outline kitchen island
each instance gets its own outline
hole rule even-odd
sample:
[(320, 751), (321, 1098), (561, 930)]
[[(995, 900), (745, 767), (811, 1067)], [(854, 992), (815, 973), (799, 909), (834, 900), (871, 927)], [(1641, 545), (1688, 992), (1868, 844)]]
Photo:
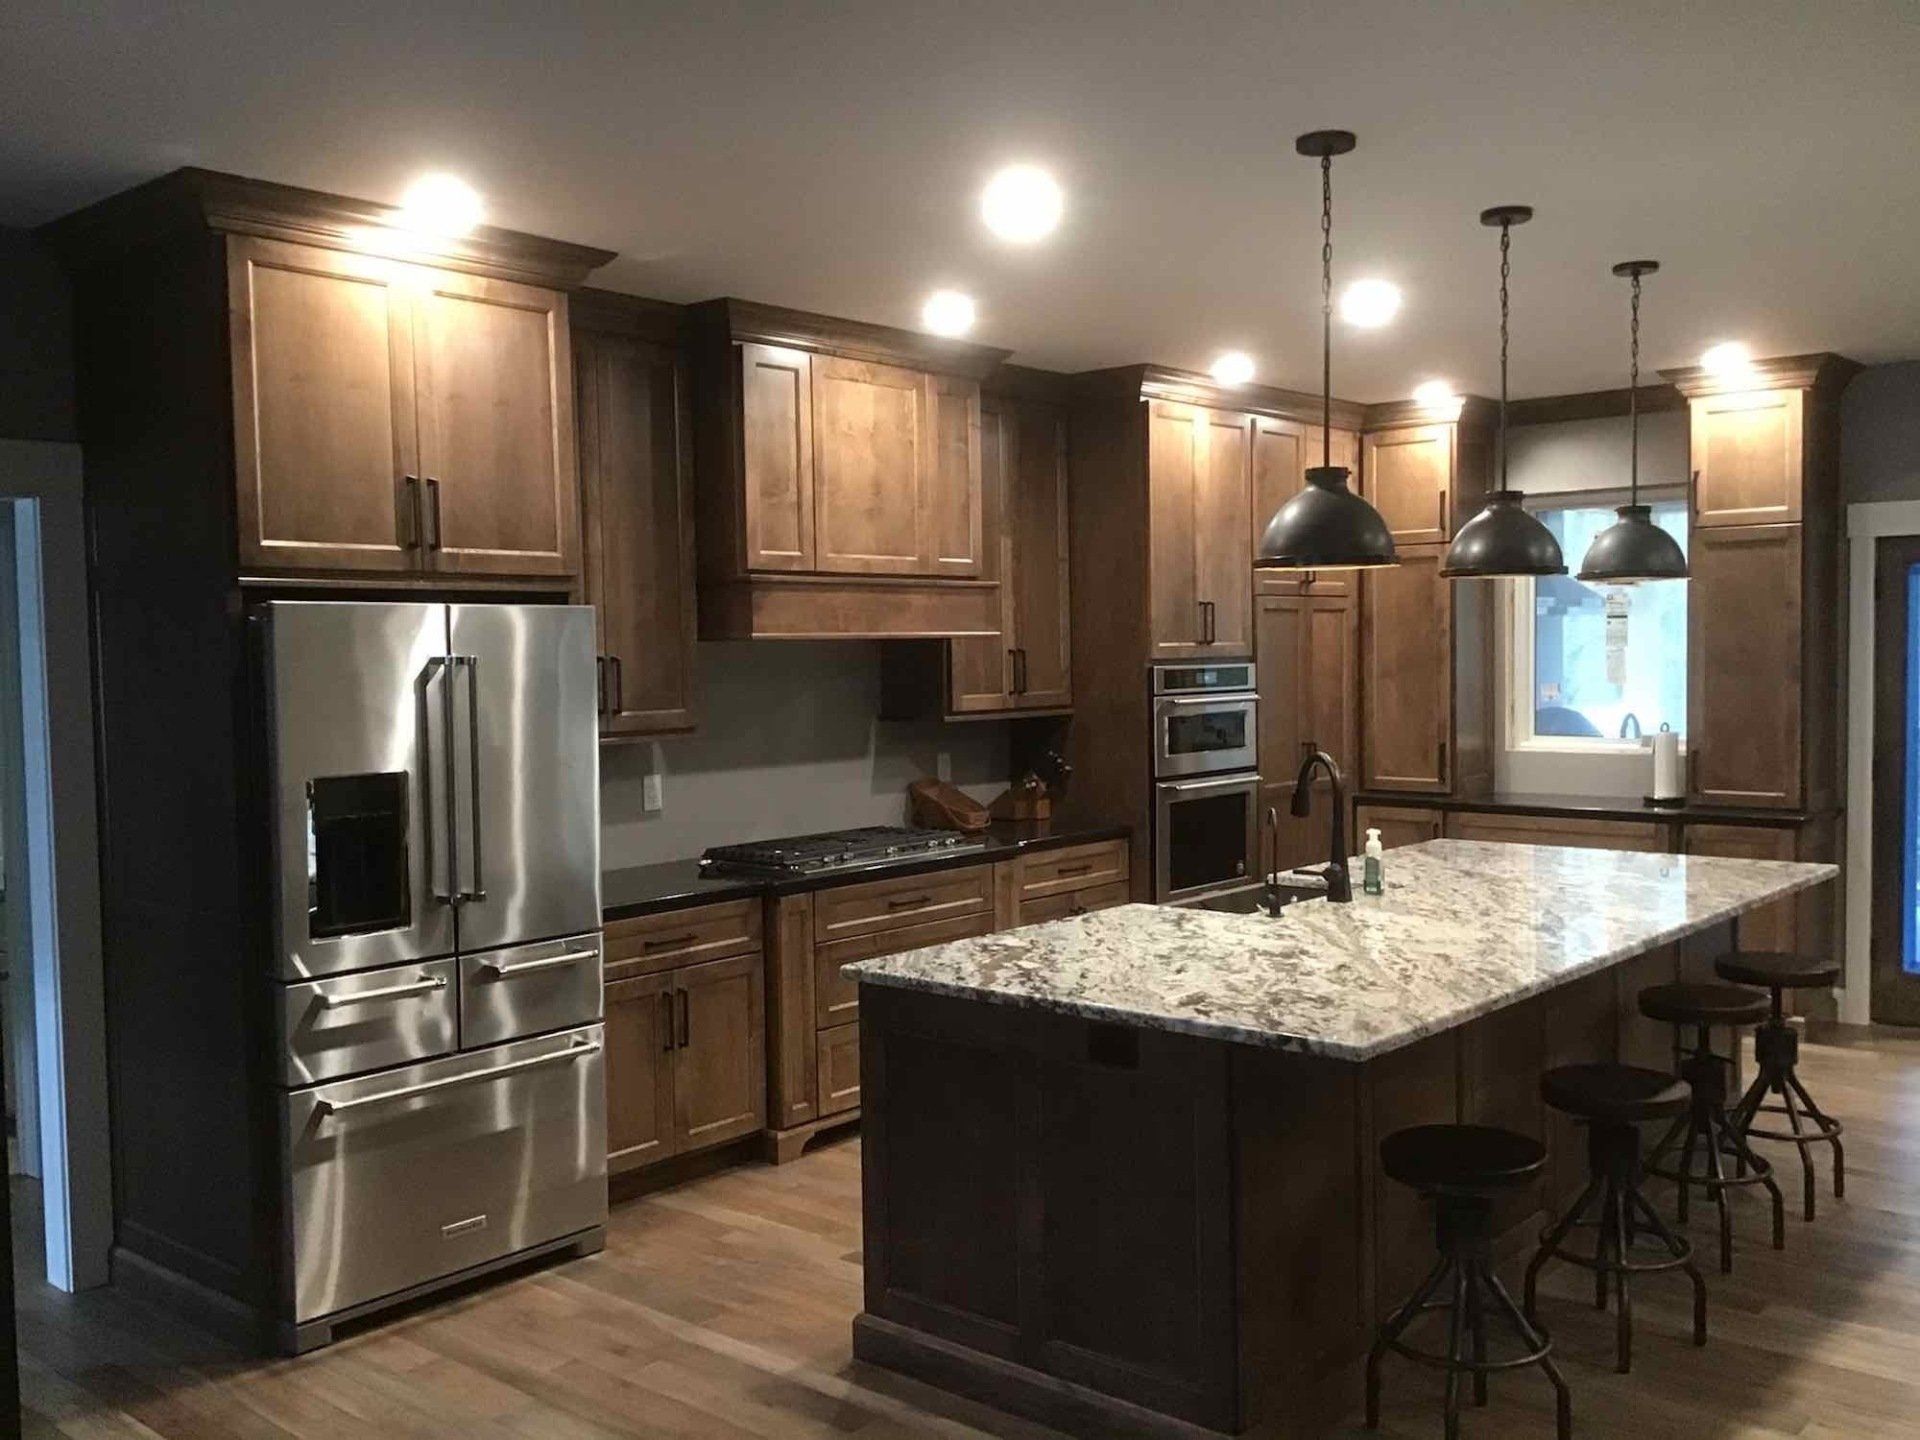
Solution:
[(857, 1355), (1068, 1429), (1101, 1436), (1311, 1435), (1349, 1407), (1374, 1323), (1409, 1293), (1432, 1262), (1431, 1229), (1415, 1197), (1377, 1174), (1378, 1138), (1405, 1125), (1460, 1120), (1508, 1126), (1546, 1139), (1551, 1158), (1540, 1180), (1504, 1203), (1502, 1250), (1518, 1254), (1547, 1208), (1579, 1188), (1586, 1158), (1575, 1131), (1539, 1101), (1539, 1075), (1555, 1064), (1615, 1058), (1665, 1065), (1668, 1036), (1636, 1015), (1637, 990), (1708, 963), (1745, 911), (1833, 878), (1835, 866), (1438, 840), (1390, 852), (1387, 894), (1295, 904), (1276, 919), (1139, 905), (858, 963), (863, 1081), (865, 1308), (853, 1326)]

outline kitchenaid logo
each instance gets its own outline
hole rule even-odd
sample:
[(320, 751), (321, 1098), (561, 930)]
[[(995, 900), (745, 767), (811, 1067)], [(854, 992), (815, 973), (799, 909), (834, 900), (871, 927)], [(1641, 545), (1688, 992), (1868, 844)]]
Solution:
[(488, 1222), (488, 1216), (484, 1213), (441, 1226), (442, 1237), (449, 1239), (484, 1230)]

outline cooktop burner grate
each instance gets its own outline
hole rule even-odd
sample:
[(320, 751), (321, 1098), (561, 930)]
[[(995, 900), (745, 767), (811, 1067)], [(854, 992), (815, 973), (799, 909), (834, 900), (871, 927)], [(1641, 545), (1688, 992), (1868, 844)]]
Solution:
[(872, 826), (708, 848), (700, 862), (705, 868), (790, 874), (863, 865), (983, 848), (986, 839), (957, 832), (898, 826)]

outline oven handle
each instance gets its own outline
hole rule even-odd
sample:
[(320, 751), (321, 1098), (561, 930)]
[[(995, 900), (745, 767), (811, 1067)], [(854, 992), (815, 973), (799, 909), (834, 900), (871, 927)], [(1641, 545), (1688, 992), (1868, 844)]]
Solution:
[(553, 1064), (568, 1062), (600, 1051), (602, 1044), (598, 1040), (575, 1041), (562, 1051), (509, 1062), (484, 1070), (337, 1101), (322, 1099), (315, 1102), (315, 1115), (324, 1118), (401, 1099), (414, 1098), (469, 1084), (479, 1083)]
[(1258, 775), (1238, 775), (1186, 781), (1161, 781), (1157, 788), (1179, 792), (1240, 787), (1256, 790), (1259, 783)]
[(1159, 699), (1160, 704), (1170, 706), (1209, 706), (1220, 708), (1254, 703), (1258, 698), (1257, 694), (1250, 693), (1230, 694), (1217, 693), (1209, 696), (1164, 696)]

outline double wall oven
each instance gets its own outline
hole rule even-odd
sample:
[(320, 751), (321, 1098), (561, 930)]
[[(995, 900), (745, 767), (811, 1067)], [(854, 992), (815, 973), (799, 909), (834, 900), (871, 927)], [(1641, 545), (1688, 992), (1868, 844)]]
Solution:
[(1154, 793), (1153, 838), (1155, 899), (1163, 902), (1190, 899), (1245, 884), (1257, 867), (1257, 692), (1252, 662), (1155, 665), (1151, 675)]
[(529, 1252), (598, 1248), (606, 1213), (594, 616), (584, 607), (277, 602), (254, 612), (267, 705), (273, 812), (272, 984), (276, 1000), (284, 1275), (281, 1344), (297, 1351), (326, 1341), (339, 1321)]

